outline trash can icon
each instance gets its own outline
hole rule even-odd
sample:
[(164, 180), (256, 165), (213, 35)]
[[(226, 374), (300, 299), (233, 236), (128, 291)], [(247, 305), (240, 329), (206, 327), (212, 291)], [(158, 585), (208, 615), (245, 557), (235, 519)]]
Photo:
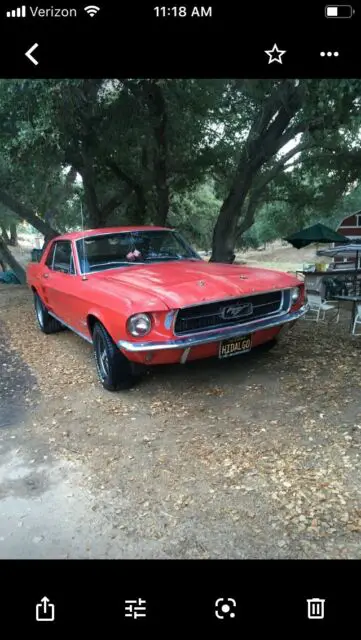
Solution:
[(325, 599), (314, 598), (307, 600), (307, 611), (308, 619), (324, 619), (324, 607)]

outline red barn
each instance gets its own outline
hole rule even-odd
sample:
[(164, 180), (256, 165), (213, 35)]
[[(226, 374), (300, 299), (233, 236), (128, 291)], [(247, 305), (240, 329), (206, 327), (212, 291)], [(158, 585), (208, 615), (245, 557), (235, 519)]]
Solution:
[[(361, 210), (354, 213), (347, 215), (340, 223), (337, 229), (338, 232), (347, 237), (353, 242), (361, 244)], [(339, 255), (334, 257), (334, 261), (338, 263), (346, 263), (354, 266), (355, 262), (355, 255), (350, 254), (346, 255), (339, 254)], [(359, 259), (360, 260), (359, 269), (361, 266), (361, 255)], [(339, 246), (339, 243), (334, 243), (334, 246)]]

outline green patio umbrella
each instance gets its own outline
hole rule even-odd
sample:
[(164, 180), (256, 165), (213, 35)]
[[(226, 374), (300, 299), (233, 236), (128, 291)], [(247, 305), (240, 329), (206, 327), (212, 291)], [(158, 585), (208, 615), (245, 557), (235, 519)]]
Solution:
[(284, 239), (298, 249), (305, 247), (311, 244), (318, 244), (341, 243), (346, 244), (351, 241), (343, 235), (320, 223), (317, 223), (285, 238)]

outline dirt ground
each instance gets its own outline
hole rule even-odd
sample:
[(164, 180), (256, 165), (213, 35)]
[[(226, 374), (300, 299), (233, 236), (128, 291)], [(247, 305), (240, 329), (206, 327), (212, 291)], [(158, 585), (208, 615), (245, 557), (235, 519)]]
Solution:
[(276, 241), (267, 245), (265, 249), (255, 250), (250, 250), (236, 255), (236, 259), (241, 262), (245, 262), (250, 265), (255, 266), (261, 266), (269, 268), (273, 268), (286, 271), (291, 270), (302, 269), (304, 263), (324, 262), (329, 263), (331, 259), (323, 257), (321, 259), (316, 257), (316, 245), (311, 245), (300, 250), (296, 249), (290, 245), (285, 245), (280, 241)]
[(134, 390), (113, 394), (102, 389), (96, 379), (91, 346), (68, 331), (45, 337), (36, 327), (31, 295), (26, 287), (0, 284), (0, 558), (358, 558), (361, 554), (361, 417), (359, 368), (361, 340), (348, 335), (349, 312), (344, 310), (340, 324), (330, 326), (300, 321), (271, 352), (260, 351), (223, 361), (211, 361), (154, 369)]

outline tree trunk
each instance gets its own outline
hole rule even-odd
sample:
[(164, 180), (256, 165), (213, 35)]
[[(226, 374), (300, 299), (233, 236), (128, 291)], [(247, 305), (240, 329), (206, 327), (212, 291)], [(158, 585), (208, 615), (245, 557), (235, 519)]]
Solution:
[(21, 219), (26, 221), (46, 237), (48, 236), (54, 237), (60, 233), (50, 226), (40, 218), (37, 214), (27, 207), (23, 205), (9, 194), (6, 192), (0, 189), (0, 200), (6, 207), (12, 211)]
[(103, 222), (101, 212), (99, 207), (97, 201), (96, 193), (93, 185), (88, 182), (83, 178), (84, 193), (85, 203), (86, 203), (88, 223), (87, 224), (91, 229), (103, 227)]
[(234, 210), (226, 200), (222, 206), (214, 230), (212, 244), (212, 253), (209, 261), (213, 262), (232, 263), (232, 259), (234, 252), (236, 239), (235, 232), (237, 221), (237, 216), (234, 215)]
[(134, 220), (135, 224), (144, 224), (146, 219), (147, 211), (147, 203), (146, 198), (143, 187), (133, 179), (133, 178), (123, 171), (123, 169), (116, 164), (112, 159), (107, 162), (108, 167), (117, 178), (127, 184), (130, 189), (135, 195), (137, 203), (137, 209), (136, 220)]
[(17, 246), (18, 242), (17, 235), (17, 224), (14, 222), (10, 224), (10, 240), (9, 244), (12, 246)]
[[(77, 169), (82, 178), (84, 192), (84, 196), (87, 213), (87, 218), (84, 222), (88, 228), (94, 229), (102, 227), (104, 225), (104, 221), (98, 201), (95, 185), (95, 178), (93, 165), (91, 160), (86, 155), (83, 151), (83, 162), (82, 166), (78, 166)], [(78, 224), (83, 223), (79, 214), (79, 219)]]
[(6, 243), (0, 238), (0, 261), (5, 264), (9, 266), (9, 267), (15, 274), (21, 284), (26, 284), (26, 274), (24, 268), (19, 264), (10, 251), (6, 245)]
[(237, 237), (238, 220), (250, 191), (262, 167), (274, 157), (283, 146), (299, 132), (299, 125), (289, 126), (291, 121), (299, 109), (302, 103), (302, 89), (292, 81), (286, 80), (280, 83), (266, 101), (256, 116), (244, 146), (230, 190), (222, 205), (214, 230), (213, 236), (211, 261), (218, 262), (231, 262)]
[(144, 89), (147, 103), (153, 124), (153, 128), (155, 144), (155, 150), (153, 162), (154, 168), (154, 179), (157, 196), (157, 206), (152, 222), (157, 225), (161, 226), (165, 226), (167, 221), (170, 205), (170, 196), (168, 182), (168, 155), (167, 132), (167, 125), (168, 119), (165, 99), (161, 87), (155, 82), (150, 82), (144, 81)]
[(10, 238), (8, 234), (7, 230), (3, 224), (0, 225), (1, 235), (2, 239), (8, 244), (10, 243)]
[(238, 219), (244, 203), (252, 183), (253, 168), (251, 163), (245, 161), (246, 157), (245, 152), (242, 159), (246, 162), (240, 162), (235, 181), (233, 186), (223, 203), (215, 226), (213, 236), (211, 262), (220, 262), (231, 263), (235, 248)]

